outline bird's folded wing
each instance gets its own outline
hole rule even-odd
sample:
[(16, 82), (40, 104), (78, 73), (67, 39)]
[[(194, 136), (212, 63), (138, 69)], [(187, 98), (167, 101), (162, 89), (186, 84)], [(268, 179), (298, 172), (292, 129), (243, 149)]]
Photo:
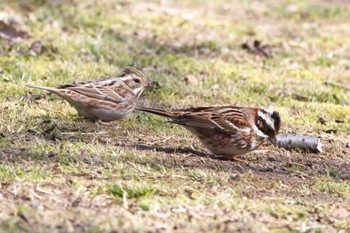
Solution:
[(124, 101), (127, 97), (133, 95), (132, 91), (129, 90), (124, 88), (123, 85), (115, 86), (98, 86), (92, 83), (88, 84), (90, 85), (82, 86), (73, 86), (66, 89), (68, 89), (73, 90), (79, 93), (95, 99), (107, 100), (116, 103), (120, 103)]
[(210, 121), (207, 117), (193, 115), (182, 118), (171, 119), (174, 120), (171, 122), (178, 124), (189, 127), (205, 129), (210, 130), (214, 130), (217, 126)]
[(192, 111), (192, 108), (190, 112), (184, 112), (178, 116), (173, 118), (171, 122), (174, 123), (190, 128), (194, 128), (212, 131), (218, 129), (222, 132), (217, 125), (210, 120), (210, 116), (211, 114), (210, 112), (200, 111)]
[(232, 134), (236, 133), (238, 131), (243, 131), (248, 130), (250, 126), (245, 117), (243, 113), (234, 111), (230, 112), (232, 113), (227, 113), (223, 114), (213, 113), (210, 117), (210, 121), (214, 124), (221, 130), (227, 133)]

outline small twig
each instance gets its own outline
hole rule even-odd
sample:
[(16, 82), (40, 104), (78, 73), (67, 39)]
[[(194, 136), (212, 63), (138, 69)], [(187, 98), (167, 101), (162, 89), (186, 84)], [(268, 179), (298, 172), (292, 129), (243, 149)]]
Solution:
[(105, 132), (90, 133), (75, 132), (61, 132), (62, 135), (77, 135), (75, 134), (84, 135), (102, 135), (107, 133)]
[(322, 144), (320, 138), (312, 137), (303, 135), (295, 134), (280, 134), (276, 136), (277, 146), (289, 150), (297, 149), (313, 153), (318, 153), (322, 152)]
[(350, 87), (346, 86), (342, 84), (330, 81), (326, 81), (325, 84), (328, 85), (337, 87), (345, 89), (349, 91), (350, 91)]

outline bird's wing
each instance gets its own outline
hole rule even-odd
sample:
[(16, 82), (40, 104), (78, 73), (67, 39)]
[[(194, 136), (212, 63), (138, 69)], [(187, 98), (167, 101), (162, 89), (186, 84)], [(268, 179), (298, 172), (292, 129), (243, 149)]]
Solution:
[(245, 116), (245, 112), (242, 112), (240, 108), (230, 107), (216, 107), (212, 108), (201, 108), (201, 110), (193, 109), (193, 111), (183, 114), (183, 118), (178, 119), (175, 123), (176, 123), (192, 127), (198, 127), (207, 129), (212, 130), (217, 130), (224, 133), (233, 134), (239, 131), (243, 131), (249, 129), (250, 125)]
[(117, 78), (112, 78), (114, 79), (109, 79), (93, 81), (89, 82), (82, 82), (74, 84), (62, 85), (58, 88), (72, 90), (92, 98), (111, 101), (115, 103), (119, 103), (123, 102), (126, 98), (134, 96), (133, 92), (121, 80)]

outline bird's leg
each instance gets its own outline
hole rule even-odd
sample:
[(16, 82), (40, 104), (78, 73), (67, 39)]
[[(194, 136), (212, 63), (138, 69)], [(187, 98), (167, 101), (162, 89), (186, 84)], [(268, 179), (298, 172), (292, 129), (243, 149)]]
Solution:
[(102, 125), (107, 126), (111, 125), (111, 122), (105, 122), (100, 119), (99, 119), (96, 121), (95, 122), (98, 126)]
[(231, 161), (235, 163), (246, 163), (246, 160), (245, 160), (238, 156), (229, 156), (231, 157), (225, 156), (220, 156), (213, 154), (212, 155), (211, 153), (210, 158), (224, 161)]
[(236, 163), (247, 163), (247, 161), (238, 156), (233, 156), (229, 158), (228, 159), (228, 160)]

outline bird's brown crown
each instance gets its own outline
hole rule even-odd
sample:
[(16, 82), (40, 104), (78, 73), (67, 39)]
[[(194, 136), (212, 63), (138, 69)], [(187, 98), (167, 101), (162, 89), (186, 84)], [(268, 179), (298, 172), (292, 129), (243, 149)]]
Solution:
[(152, 82), (146, 77), (138, 70), (136, 68), (127, 66), (128, 67), (125, 67), (123, 71), (119, 77), (126, 85), (130, 87), (137, 96), (141, 95), (145, 87), (149, 87), (150, 86)]

